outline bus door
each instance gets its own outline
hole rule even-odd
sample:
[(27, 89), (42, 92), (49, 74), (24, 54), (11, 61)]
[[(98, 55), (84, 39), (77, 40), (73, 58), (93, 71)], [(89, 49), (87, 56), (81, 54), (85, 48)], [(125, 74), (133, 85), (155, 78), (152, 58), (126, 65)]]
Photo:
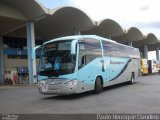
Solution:
[(84, 39), (83, 42), (79, 43), (79, 49), (78, 66), (78, 78), (84, 80), (87, 84), (91, 84), (95, 83), (95, 79), (97, 78), (95, 78), (101, 71), (102, 73), (102, 62), (103, 62), (101, 49), (100, 42), (101, 41), (93, 39), (87, 38), (89, 39)]
[(103, 74), (105, 83), (106, 82), (108, 82), (111, 78), (111, 66), (110, 62), (111, 58), (110, 53), (110, 42), (104, 41), (102, 41), (103, 49), (103, 56), (104, 66), (104, 70), (105, 72)]

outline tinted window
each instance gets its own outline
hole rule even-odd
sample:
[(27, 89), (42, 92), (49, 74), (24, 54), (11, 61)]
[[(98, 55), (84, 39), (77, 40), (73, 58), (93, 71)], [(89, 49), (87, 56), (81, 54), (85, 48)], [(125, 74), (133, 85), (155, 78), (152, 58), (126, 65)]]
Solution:
[(104, 53), (104, 56), (108, 56), (110, 55), (112, 57), (125, 57), (136, 58), (140, 58), (140, 55), (138, 49), (129, 47), (127, 46), (123, 46), (125, 45), (110, 42), (106, 41), (102, 41)]
[(93, 60), (98, 57), (101, 57), (102, 55), (101, 49), (100, 42), (99, 40), (91, 39), (85, 39), (83, 43), (79, 43), (79, 61), (78, 65), (80, 69), (81, 68), (85, 65), (92, 61)]
[(86, 54), (86, 63), (88, 63), (98, 57), (102, 56), (100, 42), (99, 40), (91, 39), (85, 39), (85, 43), (84, 46), (85, 44)]
[(104, 56), (110, 56), (110, 50), (112, 46), (111, 46), (110, 42), (104, 41), (102, 41), (103, 47)]

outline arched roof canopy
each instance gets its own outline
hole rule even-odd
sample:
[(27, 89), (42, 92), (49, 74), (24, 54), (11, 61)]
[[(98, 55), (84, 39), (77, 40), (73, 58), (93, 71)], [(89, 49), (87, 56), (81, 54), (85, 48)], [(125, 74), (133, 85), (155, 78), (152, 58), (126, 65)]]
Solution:
[(150, 33), (142, 40), (134, 42), (134, 46), (137, 47), (143, 46), (146, 45), (150, 45), (153, 44), (151, 45), (159, 43), (159, 41), (156, 36), (152, 33)]
[(125, 34), (121, 35), (122, 36), (117, 36), (113, 38), (114, 40), (120, 43), (127, 44), (129, 43), (127, 42), (133, 42), (133, 44), (135, 40), (135, 44), (138, 40), (139, 41), (144, 39), (144, 37), (142, 33), (139, 29), (135, 27), (132, 27), (127, 30), (125, 30)]
[(126, 33), (126, 39), (129, 41), (137, 41), (145, 39), (144, 38), (144, 37), (142, 33), (139, 29), (135, 27), (131, 27)]
[(157, 49), (155, 48), (160, 46), (160, 42), (157, 38), (155, 34), (151, 33), (149, 33), (146, 38), (145, 44), (147, 44), (149, 49), (149, 51), (151, 51), (155, 50)]
[(27, 20), (34, 20), (38, 19), (44, 15), (46, 15), (48, 13), (48, 9), (46, 8), (41, 4), (35, 0), (1, 0), (1, 2), (3, 2), (13, 7), (19, 11), (25, 16)]
[(155, 34), (151, 33), (149, 33), (146, 38), (145, 44), (154, 44), (159, 43), (159, 41), (156, 36)]
[(104, 37), (110, 38), (124, 34), (124, 32), (122, 28), (116, 21), (109, 19), (104, 19), (104, 20), (97, 22), (97, 24), (94, 28), (83, 32), (83, 34), (93, 34), (98, 35)]
[(99, 29), (102, 35), (103, 34), (108, 35), (108, 36), (113, 37), (118, 36), (124, 34), (124, 32), (122, 28), (116, 21), (110, 19), (107, 19), (103, 20), (99, 22), (98, 23)]
[(48, 9), (44, 7), (39, 3), (36, 2), (38, 1), (32, 0), (0, 0), (0, 34), (3, 35), (7, 35), (7, 34), (17, 30), (20, 28), (24, 27), (26, 25), (26, 21), (32, 20), (30, 21), (35, 21), (41, 18), (47, 14)]
[(45, 18), (37, 22), (36, 22), (35, 26), (37, 35), (38, 34), (40, 34), (40, 37), (41, 35), (43, 39), (47, 39), (48, 40), (56, 37), (68, 35), (75, 34), (75, 32), (79, 31), (83, 31), (87, 29), (93, 28), (95, 23), (94, 23), (92, 19), (82, 11), (76, 8), (72, 7), (59, 7), (61, 8), (54, 9), (50, 11), (50, 14), (52, 15), (49, 15)]

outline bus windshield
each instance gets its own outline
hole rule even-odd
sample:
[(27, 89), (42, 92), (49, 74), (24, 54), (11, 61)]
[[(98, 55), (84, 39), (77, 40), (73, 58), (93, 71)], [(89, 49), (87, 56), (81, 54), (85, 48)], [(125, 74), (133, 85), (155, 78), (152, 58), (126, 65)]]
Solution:
[(72, 40), (64, 40), (60, 41), (56, 41), (47, 43), (43, 45), (42, 53), (41, 55), (40, 64), (39, 75), (44, 76), (54, 76), (58, 77), (59, 75), (63, 75), (73, 73), (75, 70), (76, 59), (75, 55), (71, 55), (71, 44)]

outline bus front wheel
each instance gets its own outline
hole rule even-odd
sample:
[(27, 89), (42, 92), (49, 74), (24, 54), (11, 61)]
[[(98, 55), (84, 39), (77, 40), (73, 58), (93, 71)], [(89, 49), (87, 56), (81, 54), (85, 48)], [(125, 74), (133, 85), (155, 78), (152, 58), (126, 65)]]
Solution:
[(95, 92), (96, 94), (100, 93), (103, 89), (103, 86), (102, 81), (100, 77), (98, 77), (96, 78), (95, 87)]

